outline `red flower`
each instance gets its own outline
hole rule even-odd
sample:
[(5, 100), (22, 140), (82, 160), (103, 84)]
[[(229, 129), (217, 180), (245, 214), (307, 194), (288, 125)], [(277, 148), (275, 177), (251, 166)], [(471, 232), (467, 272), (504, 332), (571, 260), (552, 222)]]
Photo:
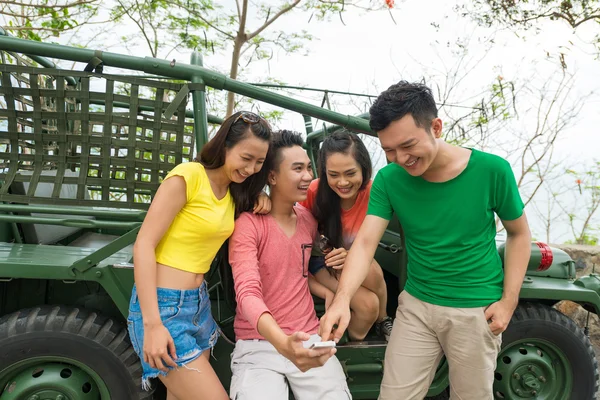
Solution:
[(577, 179), (576, 182), (578, 185), (581, 185), (582, 181), (579, 179)]
[(390, 7), (390, 9), (394, 7), (394, 4), (395, 0), (385, 0), (386, 5), (387, 5), (389, 9)]

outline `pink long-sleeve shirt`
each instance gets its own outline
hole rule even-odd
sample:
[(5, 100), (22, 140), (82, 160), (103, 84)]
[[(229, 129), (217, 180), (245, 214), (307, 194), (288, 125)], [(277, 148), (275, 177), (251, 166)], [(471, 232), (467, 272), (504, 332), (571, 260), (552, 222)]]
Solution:
[(314, 309), (314, 305), (308, 284), (308, 264), (312, 249), (305, 245), (312, 245), (317, 232), (317, 224), (310, 211), (299, 205), (293, 207), (297, 217), (296, 230), (293, 236), (289, 239), (271, 215), (255, 215), (251, 213), (244, 213), (236, 220), (235, 229), (229, 244), (229, 262), (232, 268), (237, 305), (234, 327), (237, 340), (264, 339), (257, 331), (258, 320), (263, 313), (270, 313), (285, 334), (289, 335), (297, 331), (313, 334), (317, 333), (319, 322)]

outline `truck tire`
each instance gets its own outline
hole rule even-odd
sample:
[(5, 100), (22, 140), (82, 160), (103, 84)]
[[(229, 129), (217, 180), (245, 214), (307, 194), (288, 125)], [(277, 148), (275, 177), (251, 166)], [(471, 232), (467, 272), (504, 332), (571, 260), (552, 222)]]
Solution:
[[(549, 400), (595, 400), (598, 391), (599, 379), (598, 365), (593, 348), (589, 339), (582, 330), (571, 319), (549, 306), (537, 303), (523, 303), (518, 306), (502, 339), (502, 348), (498, 357), (494, 385), (494, 400), (513, 400), (527, 398), (541, 398)], [(446, 391), (440, 395), (427, 399), (444, 400), (449, 398), (449, 393)]]
[(573, 320), (549, 306), (537, 303), (523, 303), (518, 306), (507, 329), (503, 334), (502, 348), (498, 358), (494, 384), (494, 395), (496, 399), (539, 398), (550, 400), (574, 399), (581, 400), (595, 400), (598, 389), (599, 379), (598, 364), (590, 341), (581, 328), (576, 325)]
[(37, 394), (46, 396), (50, 393), (57, 398), (101, 400), (116, 399), (131, 399), (146, 400), (152, 398), (152, 393), (141, 389), (141, 364), (130, 343), (126, 328), (117, 321), (83, 309), (63, 306), (44, 306), (19, 311), (0, 318), (0, 400), (31, 398)]

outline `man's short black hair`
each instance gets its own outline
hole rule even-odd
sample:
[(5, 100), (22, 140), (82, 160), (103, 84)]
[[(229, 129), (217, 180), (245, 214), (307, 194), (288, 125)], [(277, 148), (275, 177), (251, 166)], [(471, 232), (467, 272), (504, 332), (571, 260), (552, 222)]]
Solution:
[(438, 116), (438, 110), (431, 89), (422, 83), (410, 83), (406, 81), (400, 81), (390, 87), (379, 95), (369, 110), (370, 116), (370, 127), (375, 132), (381, 131), (389, 126), (392, 122), (400, 119), (409, 113), (413, 117), (417, 126), (425, 129), (430, 132), (431, 121)]
[(300, 133), (299, 133), (284, 129), (279, 131), (273, 132), (271, 145), (273, 154), (273, 160), (272, 167), (274, 170), (278, 170), (282, 160), (281, 154), (283, 149), (290, 148), (294, 146), (298, 146), (303, 147), (304, 141)]

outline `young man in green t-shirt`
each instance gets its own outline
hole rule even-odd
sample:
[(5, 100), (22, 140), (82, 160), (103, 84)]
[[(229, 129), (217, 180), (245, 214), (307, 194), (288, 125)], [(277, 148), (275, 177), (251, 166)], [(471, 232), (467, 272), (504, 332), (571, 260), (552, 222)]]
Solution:
[[(401, 295), (391, 337), (387, 348), (380, 399), (422, 400), (427, 392), (443, 354), (448, 359), (451, 399), (472, 400), (493, 399), (493, 382), (497, 356), (501, 343), (501, 334), (506, 328), (517, 305), (520, 291), (530, 254), (531, 236), (516, 182), (509, 163), (500, 157), (473, 149), (454, 146), (441, 139), (443, 125), (430, 89), (421, 84), (413, 84), (402, 81), (382, 92), (370, 110), (370, 126), (377, 134), (390, 164), (380, 170), (373, 182), (368, 212), (346, 259), (335, 299), (321, 321), (320, 333), (323, 338), (339, 340), (350, 320), (349, 302), (366, 275), (380, 240), (394, 212), (403, 228), (408, 258), (408, 279)], [(507, 231), (504, 271), (496, 247), (496, 214)]]

